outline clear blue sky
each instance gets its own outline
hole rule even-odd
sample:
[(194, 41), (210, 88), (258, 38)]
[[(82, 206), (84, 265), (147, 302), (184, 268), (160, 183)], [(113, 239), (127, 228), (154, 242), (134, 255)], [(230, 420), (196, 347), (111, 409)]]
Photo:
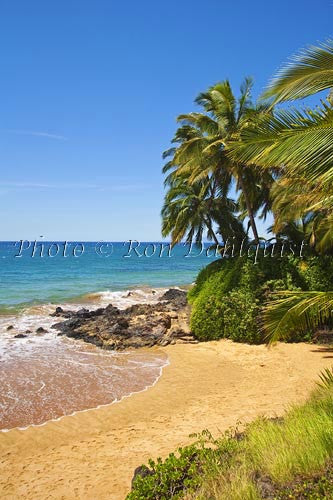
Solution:
[(259, 93), (271, 75), (294, 52), (308, 44), (323, 40), (332, 34), (333, 0), (264, 1), (184, 0), (153, 1), (75, 0), (40, 1), (32, 0), (2, 0), (0, 10), (1, 76), (0, 81), (0, 163), (1, 167), (0, 194), (1, 239), (33, 239), (43, 234), (46, 239), (97, 240), (125, 240), (131, 238), (151, 240), (160, 238), (160, 210), (163, 197), (161, 152), (168, 147), (175, 128), (175, 116), (193, 110), (193, 100), (198, 93), (217, 81), (228, 77), (236, 87), (245, 75), (252, 75), (256, 82), (255, 92)]

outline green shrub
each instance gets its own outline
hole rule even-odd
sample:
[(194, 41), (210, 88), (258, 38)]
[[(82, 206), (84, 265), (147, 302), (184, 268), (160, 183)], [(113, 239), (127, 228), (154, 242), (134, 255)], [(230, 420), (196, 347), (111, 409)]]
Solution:
[(196, 437), (197, 441), (188, 446), (178, 449), (178, 454), (171, 453), (164, 461), (159, 457), (156, 462), (150, 459), (149, 467), (143, 466), (147, 473), (144, 477), (139, 475), (133, 480), (132, 490), (125, 499), (127, 500), (161, 500), (178, 499), (183, 497), (184, 493), (194, 493), (201, 485), (204, 477), (217, 474), (221, 467), (228, 467), (238, 446), (238, 441), (234, 438), (237, 431), (227, 432), (219, 439), (214, 439), (210, 432), (206, 430), (201, 433), (189, 437)]
[(262, 341), (262, 336), (258, 322), (259, 309), (255, 295), (255, 294), (243, 289), (236, 289), (230, 292), (229, 292), (225, 299), (224, 316), (224, 336), (238, 342), (258, 343)]
[(332, 289), (333, 263), (332, 257), (328, 256), (324, 256), (320, 258), (316, 257), (311, 257), (304, 261), (299, 262), (299, 268), (300, 274), (305, 282), (309, 290), (325, 291)]
[[(212, 340), (222, 338), (229, 338), (236, 341), (252, 343), (260, 343), (264, 340), (260, 327), (260, 316), (262, 306), (271, 299), (273, 292), (287, 290), (325, 290), (332, 289), (333, 281), (333, 259), (329, 257), (310, 257), (305, 260), (291, 256), (287, 257), (261, 257), (256, 264), (246, 257), (230, 259), (220, 259), (210, 264), (199, 273), (195, 286), (189, 291), (188, 298), (192, 305), (191, 320), (191, 328), (194, 335), (200, 340)], [(304, 336), (296, 331), (291, 341), (308, 340), (313, 332), (309, 332)]]
[(322, 474), (314, 474), (309, 476), (297, 478), (290, 484), (277, 489), (275, 493), (274, 500), (291, 500), (306, 499), (310, 500), (331, 499), (333, 498), (333, 481), (332, 462)]
[(179, 455), (170, 454), (166, 460), (150, 461), (151, 475), (137, 478), (126, 500), (157, 500), (178, 499), (184, 497), (199, 500), (254, 500), (263, 498), (294, 499), (308, 498), (313, 500), (321, 498), (333, 498), (333, 475), (332, 471), (333, 449), (333, 385), (321, 387), (303, 404), (292, 407), (282, 419), (270, 419), (260, 418), (246, 426), (242, 435), (236, 431), (224, 433), (219, 439), (214, 439), (208, 431), (204, 431), (197, 442), (179, 450)]
[(243, 259), (233, 260), (224, 260), (220, 259), (211, 263), (200, 271), (197, 277), (195, 286), (190, 289), (188, 293), (188, 299), (191, 304), (199, 295), (206, 286), (206, 283), (210, 280), (214, 280), (217, 274), (223, 270), (223, 282), (219, 283), (219, 289), (220, 293), (225, 293), (238, 286), (240, 278), (240, 272), (244, 263)]
[(127, 497), (127, 500), (168, 500), (171, 498), (176, 499), (181, 497), (184, 490), (191, 490), (200, 485), (200, 476), (199, 472), (200, 466), (200, 451), (195, 444), (178, 450), (178, 456), (172, 453), (163, 461), (159, 457), (156, 462), (150, 459), (148, 471), (150, 473), (144, 477), (139, 475), (135, 478), (132, 491)]

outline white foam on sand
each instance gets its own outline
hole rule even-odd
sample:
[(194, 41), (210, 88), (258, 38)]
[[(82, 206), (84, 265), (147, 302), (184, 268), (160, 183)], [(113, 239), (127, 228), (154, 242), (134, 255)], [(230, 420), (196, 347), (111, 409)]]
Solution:
[[(156, 383), (168, 361), (164, 353), (154, 350), (119, 352), (106, 351), (89, 344), (58, 335), (50, 326), (62, 319), (49, 316), (58, 304), (45, 304), (28, 308), (17, 316), (0, 316), (0, 355), (2, 374), (0, 381), (0, 428), (4, 431), (14, 427), (24, 430), (31, 425), (44, 425), (47, 421), (58, 420), (63, 417), (118, 402), (124, 398), (147, 389)], [(73, 302), (60, 305), (67, 310), (77, 310), (83, 307), (93, 309), (106, 306), (111, 303), (121, 309), (137, 303), (157, 303), (167, 289), (150, 289), (146, 288), (114, 292), (106, 291), (84, 296), (81, 302)], [(39, 333), (35, 332), (40, 326), (47, 332)], [(18, 334), (28, 335), (24, 338), (14, 338)]]

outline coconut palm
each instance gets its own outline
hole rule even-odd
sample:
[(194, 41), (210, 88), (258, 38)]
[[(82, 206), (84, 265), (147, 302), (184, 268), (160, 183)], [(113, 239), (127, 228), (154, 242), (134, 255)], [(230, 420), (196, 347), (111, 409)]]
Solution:
[(333, 88), (333, 41), (330, 39), (318, 46), (311, 46), (292, 57), (290, 63), (283, 67), (272, 80), (263, 96), (265, 98), (272, 98), (275, 103), (303, 98), (321, 91)]
[(332, 200), (332, 193), (316, 182), (312, 182), (300, 175), (284, 176), (275, 184), (271, 191), (271, 196), (273, 200), (272, 209), (275, 219), (272, 229), (275, 234), (280, 235), (289, 233), (289, 239), (294, 242), (299, 239), (296, 234), (303, 235), (302, 240), (307, 240), (312, 248), (320, 253), (325, 253), (329, 252), (333, 249)]
[[(333, 111), (331, 90), (333, 87), (333, 42), (329, 41), (317, 47), (311, 47), (300, 53), (287, 67), (283, 68), (269, 86), (264, 96), (275, 103), (303, 98), (324, 90), (330, 90), (326, 101), (322, 101), (316, 109), (281, 109), (269, 115), (260, 116), (246, 128), (242, 130), (238, 141), (233, 144), (230, 153), (235, 161), (255, 164), (265, 168), (280, 167), (281, 176), (272, 191), (275, 230), (291, 230), (293, 224), (299, 227), (298, 220), (306, 221), (306, 230), (310, 237), (310, 241), (319, 250), (333, 250)], [(332, 320), (333, 292), (310, 291), (312, 292), (287, 292), (266, 306), (263, 315), (264, 328), (270, 341), (287, 337), (293, 330), (310, 331)]]
[(291, 291), (278, 293), (277, 292), (275, 300), (265, 307), (263, 314), (263, 319), (264, 329), (267, 335), (267, 339), (271, 342), (283, 339), (288, 339), (295, 331), (303, 334), (313, 332), (318, 328), (332, 323), (333, 295), (333, 291), (322, 292), (318, 291)]
[(333, 42), (331, 40), (317, 47), (310, 47), (293, 58), (292, 62), (282, 69), (272, 81), (264, 95), (275, 103), (307, 96), (329, 88), (330, 93), (326, 101), (321, 100), (316, 109), (280, 109), (271, 114), (258, 117), (257, 122), (242, 130), (239, 141), (233, 144), (231, 154), (237, 161), (254, 163), (265, 168), (270, 168), (274, 165), (279, 166), (282, 176), (272, 191), (273, 209), (277, 226), (303, 216), (312, 217), (313, 225), (311, 240), (318, 250), (327, 251), (333, 244), (332, 220), (333, 216), (333, 110), (331, 89), (333, 88)]
[(330, 103), (323, 103), (314, 110), (282, 109), (270, 115), (268, 114), (260, 116), (255, 122), (241, 132), (239, 140), (231, 146), (231, 154), (235, 161), (242, 162), (246, 164), (253, 163), (266, 168), (279, 167), (288, 176), (296, 174), (301, 175), (310, 180), (331, 187), (333, 182), (333, 108)]
[(174, 176), (168, 178), (168, 190), (165, 196), (164, 204), (161, 212), (162, 218), (162, 235), (165, 236), (171, 235), (172, 243), (174, 244), (178, 243), (185, 238), (186, 242), (190, 244), (193, 240), (197, 244), (201, 244), (205, 233), (209, 240), (214, 241), (215, 245), (221, 245), (222, 241), (218, 239), (218, 235), (221, 235), (224, 241), (231, 236), (244, 237), (244, 233), (242, 225), (236, 215), (237, 205), (232, 200), (220, 195), (217, 185), (212, 178), (203, 179), (189, 184), (187, 175), (182, 176)]
[(267, 192), (274, 179), (267, 170), (263, 176), (261, 170), (242, 162), (236, 161), (228, 155), (230, 145), (239, 138), (241, 131), (247, 128), (257, 116), (267, 112), (267, 106), (254, 106), (251, 101), (252, 80), (248, 77), (241, 86), (239, 99), (235, 98), (228, 80), (219, 83), (197, 97), (196, 101), (203, 109), (201, 113), (191, 113), (179, 116), (178, 120), (181, 124), (175, 135), (173, 142), (177, 145), (166, 152), (166, 156), (171, 156), (171, 160), (165, 165), (164, 172), (171, 170), (173, 175), (187, 175), (190, 182), (196, 182), (210, 175), (216, 180), (225, 196), (233, 183), (241, 195), (240, 200), (240, 208), (245, 208), (255, 241), (259, 243), (259, 237), (256, 225), (255, 218), (260, 208), (265, 204), (264, 212), (269, 209), (267, 198), (263, 201), (263, 194)]

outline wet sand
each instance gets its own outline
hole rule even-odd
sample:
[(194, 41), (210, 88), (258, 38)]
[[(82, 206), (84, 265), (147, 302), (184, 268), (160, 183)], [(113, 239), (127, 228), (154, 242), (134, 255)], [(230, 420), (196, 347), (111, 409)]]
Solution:
[(305, 344), (279, 344), (269, 349), (264, 346), (249, 346), (223, 341), (195, 345), (179, 344), (163, 348), (170, 360), (170, 365), (164, 368), (162, 376), (154, 387), (125, 399), (120, 403), (66, 417), (57, 422), (50, 422), (40, 427), (32, 427), (24, 431), (14, 430), (0, 434), (0, 498), (13, 499), (21, 498), (34, 500), (43, 499), (124, 499), (129, 489), (134, 469), (150, 457), (165, 456), (179, 446), (190, 442), (189, 434), (206, 428), (215, 433), (236, 425), (238, 421), (247, 422), (259, 415), (276, 416), (282, 414), (290, 403), (301, 401), (308, 395), (315, 384), (319, 371), (332, 364), (333, 353), (322, 347)]
[[(109, 404), (153, 385), (161, 374), (162, 368), (167, 362), (167, 355), (160, 351), (145, 350), (120, 352), (103, 350), (93, 345), (52, 335), (48, 339), (42, 338), (13, 339), (14, 348), (9, 343), (8, 356), (1, 355), (0, 402), (0, 430), (8, 430), (16, 427), (23, 428), (33, 424), (37, 425), (83, 410)], [(17, 343), (23, 344), (25, 340), (31, 344), (18, 348)]]

